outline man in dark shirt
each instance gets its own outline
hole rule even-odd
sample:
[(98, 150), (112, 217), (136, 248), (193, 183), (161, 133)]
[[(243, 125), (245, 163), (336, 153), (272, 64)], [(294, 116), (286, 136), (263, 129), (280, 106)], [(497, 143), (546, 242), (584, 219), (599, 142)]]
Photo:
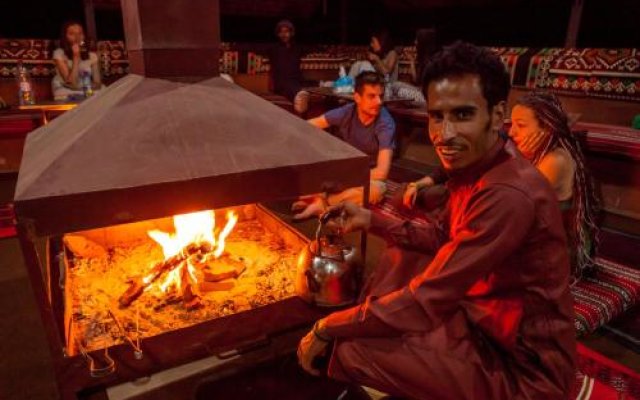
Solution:
[[(370, 182), (369, 199), (371, 203), (376, 203), (381, 200), (386, 189), (385, 183), (390, 169), (395, 141), (395, 124), (393, 118), (383, 105), (384, 85), (384, 79), (378, 72), (364, 71), (357, 76), (355, 82), (354, 102), (329, 111), (318, 117), (308, 120), (313, 125), (322, 129), (330, 127), (336, 127), (338, 136), (346, 142), (369, 156), (370, 160)], [(316, 197), (312, 197), (294, 204), (294, 210), (303, 209), (295, 218), (304, 218), (321, 213), (324, 209), (323, 200)], [(358, 188), (352, 188), (330, 195), (326, 201), (330, 204), (335, 204), (345, 200), (359, 202), (362, 198), (363, 190)]]
[(435, 255), (428, 263), (381, 264), (374, 270), (362, 304), (330, 315), (319, 321), (300, 343), (298, 357), (303, 368), (313, 374), (320, 373), (311, 363), (315, 357), (326, 352), (329, 344), (335, 343), (328, 372), (332, 377), (373, 387), (395, 395), (419, 399), (524, 399), (564, 400), (568, 398), (575, 375), (575, 336), (571, 293), (569, 289), (569, 261), (561, 216), (555, 194), (546, 180), (527, 160), (506, 150), (499, 132), (503, 122), (509, 86), (508, 76), (499, 58), (489, 50), (458, 42), (437, 54), (426, 68), (424, 81), (429, 119), (428, 132), (437, 154), (450, 177), (447, 183), (450, 195), (446, 213), (437, 223), (420, 225), (411, 221), (389, 219), (349, 203), (340, 206), (345, 217), (344, 230), (367, 229), (382, 235), (394, 249), (412, 250)]
[(308, 92), (301, 91), (302, 85), (302, 75), (300, 67), (301, 57), (300, 48), (294, 43), (295, 27), (289, 20), (281, 20), (276, 26), (275, 32), (280, 41), (272, 47), (269, 54), (270, 68), (271, 77), (273, 85), (273, 91), (277, 94), (284, 96), (294, 103), (294, 110), (300, 114), (305, 112), (308, 106)]

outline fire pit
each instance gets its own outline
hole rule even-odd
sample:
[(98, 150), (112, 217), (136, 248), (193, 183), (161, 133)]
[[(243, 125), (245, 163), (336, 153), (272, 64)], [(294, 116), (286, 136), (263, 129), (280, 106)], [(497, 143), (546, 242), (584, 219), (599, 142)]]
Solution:
[(320, 132), (305, 121), (216, 76), (219, 44), (217, 0), (123, 0), (124, 23), (132, 73), (27, 137), (14, 200), (21, 245), (49, 342), (62, 398), (75, 398), (78, 392), (107, 387), (207, 357), (242, 353), (241, 349), (269, 341), (312, 323), (324, 313), (293, 295), (294, 255), (308, 240), (259, 204), (266, 201), (292, 200), (302, 195), (320, 192), (331, 186), (363, 186), (368, 194), (368, 157), (341, 141)]
[[(261, 206), (250, 205), (218, 212), (206, 211), (167, 218), (68, 234), (64, 236), (65, 296), (65, 324), (68, 328), (67, 347), (70, 355), (121, 344), (123, 335), (138, 343), (140, 340), (214, 319), (253, 309), (293, 297), (296, 259), (306, 241)], [(222, 223), (220, 228), (216, 228), (216, 222)]]

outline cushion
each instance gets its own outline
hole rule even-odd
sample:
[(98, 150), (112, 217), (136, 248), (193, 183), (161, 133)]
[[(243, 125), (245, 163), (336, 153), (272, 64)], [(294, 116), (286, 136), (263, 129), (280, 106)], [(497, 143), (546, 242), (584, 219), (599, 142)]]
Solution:
[(640, 297), (640, 271), (630, 267), (600, 257), (595, 260), (597, 266), (571, 288), (574, 298), (575, 326), (578, 337), (592, 332), (635, 305)]

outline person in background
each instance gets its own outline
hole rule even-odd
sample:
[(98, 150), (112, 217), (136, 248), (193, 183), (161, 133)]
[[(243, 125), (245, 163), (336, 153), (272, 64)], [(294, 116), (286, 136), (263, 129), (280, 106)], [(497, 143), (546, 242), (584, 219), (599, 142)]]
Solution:
[(558, 98), (550, 92), (535, 91), (527, 94), (517, 100), (511, 114), (511, 126), (509, 135), (522, 155), (534, 165), (550, 183), (555, 192), (563, 214), (563, 220), (569, 243), (569, 248), (572, 264), (572, 274), (574, 281), (579, 279), (583, 272), (594, 265), (593, 256), (599, 230), (597, 220), (600, 201), (577, 136), (571, 132), (567, 116)]
[(102, 88), (98, 56), (95, 52), (89, 50), (89, 46), (85, 40), (84, 30), (81, 24), (75, 21), (71, 21), (64, 24), (61, 30), (60, 47), (54, 50), (53, 55), (56, 70), (56, 74), (52, 81), (52, 91), (55, 100), (66, 100), (76, 97), (80, 98), (84, 97), (83, 82), (83, 73), (90, 81), (91, 89), (94, 93)]
[[(366, 71), (356, 77), (355, 84), (354, 102), (332, 110), (316, 118), (310, 119), (309, 123), (321, 129), (332, 127), (337, 127), (339, 137), (354, 147), (368, 155), (370, 159), (370, 182), (369, 201), (374, 204), (381, 200), (386, 189), (385, 183), (390, 169), (395, 141), (395, 123), (389, 112), (383, 107), (384, 81), (382, 76), (376, 72)], [(293, 217), (301, 219), (319, 215), (326, 209), (327, 205), (333, 205), (345, 200), (361, 203), (363, 192), (361, 188), (350, 188), (337, 193), (332, 194), (325, 199), (321, 196), (314, 195), (303, 198), (293, 204), (292, 209), (300, 212)]]
[(299, 114), (303, 114), (308, 109), (309, 93), (302, 90), (302, 73), (300, 68), (301, 58), (301, 52), (294, 39), (295, 35), (295, 28), (292, 22), (288, 20), (281, 20), (276, 24), (275, 33), (279, 40), (270, 50), (269, 54), (270, 68), (270, 75), (272, 80), (274, 93), (281, 95), (293, 102), (294, 110)]
[(457, 41), (435, 56), (425, 70), (424, 86), (429, 119), (428, 133), (443, 166), (450, 176), (447, 183), (450, 193), (446, 214), (432, 224), (421, 224), (395, 219), (346, 202), (335, 207), (343, 232), (366, 229), (384, 237), (390, 247), (399, 251), (415, 249), (434, 256), (426, 263), (384, 263), (376, 268), (365, 286), (360, 304), (331, 314), (319, 320), (298, 345), (298, 359), (302, 368), (314, 375), (320, 374), (313, 360), (324, 354), (331, 355), (327, 374), (333, 378), (383, 391), (392, 395), (417, 399), (459, 400), (468, 399), (531, 399), (566, 400), (575, 382), (576, 344), (572, 295), (569, 289), (570, 267), (560, 212), (553, 190), (541, 174), (524, 158), (505, 149), (505, 141), (499, 133), (504, 121), (509, 78), (500, 59), (488, 49)]
[(367, 54), (367, 60), (359, 61), (353, 64), (350, 69), (349, 75), (353, 78), (364, 71), (376, 71), (389, 81), (385, 83), (392, 83), (398, 81), (398, 56), (393, 42), (391, 36), (387, 30), (381, 30), (371, 36), (369, 50)]
[[(518, 99), (512, 110), (509, 135), (513, 143), (506, 147), (512, 151), (517, 151), (533, 164), (549, 182), (554, 190), (562, 212), (563, 221), (568, 240), (568, 246), (572, 268), (572, 279), (574, 283), (590, 268), (594, 266), (594, 255), (599, 232), (598, 219), (600, 200), (577, 137), (571, 131), (567, 116), (558, 98), (551, 93), (536, 90)], [(408, 207), (412, 207), (418, 197), (426, 197), (435, 185), (444, 183), (448, 178), (443, 169), (436, 169), (433, 173), (415, 182), (409, 183), (404, 193), (403, 204)]]
[(425, 66), (428, 60), (436, 52), (435, 29), (420, 29), (416, 31), (416, 37), (414, 43), (416, 50), (415, 55), (410, 52), (408, 56), (410, 64), (409, 72), (411, 77), (411, 83), (399, 81), (392, 84), (393, 94), (399, 97), (410, 99), (417, 103), (424, 104), (425, 102), (421, 87), (421, 80)]
[(435, 53), (437, 48), (436, 43), (436, 31), (433, 29), (427, 29), (425, 28), (416, 30), (416, 37), (414, 43), (416, 50), (415, 57), (410, 58), (410, 72), (412, 83), (419, 88), (421, 87), (421, 82), (425, 67), (428, 61)]

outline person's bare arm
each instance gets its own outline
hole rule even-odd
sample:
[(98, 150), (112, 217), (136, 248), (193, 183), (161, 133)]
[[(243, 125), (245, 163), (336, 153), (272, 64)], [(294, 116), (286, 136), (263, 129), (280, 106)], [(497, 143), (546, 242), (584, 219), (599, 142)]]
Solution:
[(372, 61), (376, 70), (382, 74), (390, 74), (394, 69), (397, 62), (398, 57), (396, 51), (390, 51), (384, 59), (380, 59), (380, 57), (374, 54), (370, 58)]
[(330, 125), (328, 121), (326, 119), (324, 115), (321, 115), (321, 116), (307, 120), (307, 122), (321, 129), (325, 129), (329, 127)]
[(371, 169), (370, 174), (370, 179), (375, 180), (386, 180), (388, 176), (390, 170), (393, 152), (393, 149), (380, 149), (378, 153), (377, 159), (377, 163), (375, 168)]
[(54, 59), (56, 67), (60, 74), (62, 78), (65, 85), (71, 88), (77, 89), (79, 86), (79, 74), (80, 52), (80, 47), (77, 43), (72, 46), (72, 66), (70, 69), (63, 60), (58, 58)]
[(548, 180), (557, 196), (559, 201), (566, 200), (567, 194), (572, 192), (572, 179), (574, 171), (571, 164), (571, 160), (561, 152), (553, 152), (553, 151), (544, 156), (536, 166), (537, 168), (542, 174)]

